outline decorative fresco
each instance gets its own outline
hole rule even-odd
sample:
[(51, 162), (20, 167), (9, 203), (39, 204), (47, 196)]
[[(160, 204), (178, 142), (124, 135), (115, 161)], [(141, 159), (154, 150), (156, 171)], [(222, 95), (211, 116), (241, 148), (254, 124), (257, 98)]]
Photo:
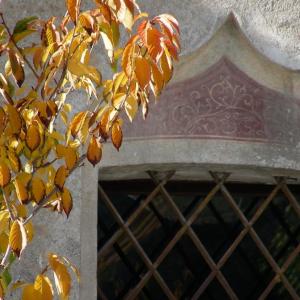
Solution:
[(185, 81), (172, 85), (160, 96), (160, 100), (155, 104), (150, 105), (150, 112), (145, 122), (140, 115), (136, 124), (124, 123), (125, 138), (130, 139), (165, 138), (204, 138), (242, 140), (292, 144), (297, 143), (296, 137), (299, 137), (298, 128), (300, 128), (300, 100), (292, 98), (261, 85), (242, 71), (224, 56), (223, 58), (203, 73)]

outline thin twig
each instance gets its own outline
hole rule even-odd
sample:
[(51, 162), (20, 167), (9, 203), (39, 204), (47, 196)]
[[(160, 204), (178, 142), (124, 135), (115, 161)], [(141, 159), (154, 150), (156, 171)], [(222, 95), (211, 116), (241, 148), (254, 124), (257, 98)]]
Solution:
[(3, 194), (3, 198), (6, 206), (9, 213), (10, 218), (13, 222), (15, 219), (15, 217), (11, 208), (9, 204), (9, 200), (3, 188), (2, 190)]
[(5, 268), (5, 265), (8, 258), (11, 252), (11, 248), (8, 244), (4, 257), (3, 256), (2, 260), (0, 264), (1, 267)]

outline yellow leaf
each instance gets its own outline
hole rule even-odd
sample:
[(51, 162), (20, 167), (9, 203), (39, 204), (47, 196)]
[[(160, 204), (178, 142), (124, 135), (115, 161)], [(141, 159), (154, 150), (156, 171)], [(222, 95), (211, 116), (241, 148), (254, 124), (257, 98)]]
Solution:
[(151, 70), (149, 62), (144, 58), (136, 58), (135, 63), (135, 74), (138, 82), (142, 89), (143, 89), (149, 84), (151, 77)]
[(21, 118), (16, 108), (12, 105), (7, 105), (6, 108), (7, 108), (7, 112), (9, 121), (9, 125), (11, 128), (13, 134), (19, 134), (21, 130), (22, 122)]
[(9, 216), (9, 212), (6, 210), (1, 210), (0, 213), (0, 235), (3, 231), (4, 233), (8, 228), (10, 218)]
[(27, 238), (25, 229), (21, 221), (15, 220), (12, 225), (10, 230), (9, 237), (9, 244), (11, 247), (14, 253), (19, 257), (25, 248), (27, 244)]
[(4, 300), (4, 291), (1, 281), (0, 282), (0, 300)]
[(61, 194), (61, 197), (63, 209), (65, 213), (67, 216), (68, 217), (72, 209), (73, 205), (72, 195), (71, 194), (69, 190), (65, 187), (64, 186), (63, 191)]
[(0, 185), (2, 188), (6, 186), (10, 181), (11, 177), (10, 171), (8, 167), (4, 162), (0, 162)]
[(90, 141), (87, 152), (87, 158), (92, 165), (94, 166), (98, 163), (100, 162), (102, 155), (102, 146), (100, 142), (97, 138), (93, 136), (90, 140)]
[(34, 201), (38, 204), (44, 197), (46, 192), (45, 185), (43, 181), (43, 180), (38, 177), (34, 177), (31, 182), (31, 191)]
[(66, 147), (64, 152), (64, 156), (67, 168), (70, 170), (74, 167), (77, 161), (77, 151), (74, 149), (70, 147)]
[(29, 199), (28, 194), (26, 187), (23, 183), (19, 178), (17, 178), (14, 180), (14, 184), (16, 192), (17, 197), (21, 204), (27, 204)]
[(39, 300), (40, 298), (39, 299), (39, 294), (35, 289), (33, 284), (29, 284), (27, 285), (23, 288), (22, 299), (23, 300)]
[(14, 51), (10, 49), (8, 53), (9, 55), (9, 59), (12, 72), (15, 80), (18, 86), (21, 87), (25, 79), (25, 75), (22, 62), (21, 61), (19, 57)]
[(78, 18), (79, 10), (79, 0), (66, 0), (66, 4), (69, 15), (72, 21), (76, 24)]
[(125, 105), (125, 110), (128, 117), (131, 122), (132, 122), (138, 110), (138, 105), (137, 100), (133, 95), (129, 95), (126, 100)]
[(29, 242), (32, 241), (34, 234), (34, 230), (32, 222), (28, 222), (30, 223), (25, 224), (25, 230), (27, 235), (27, 239)]
[(15, 153), (14, 151), (8, 151), (7, 153), (11, 168), (15, 173), (18, 173), (19, 172), (21, 167), (21, 163), (19, 158)]
[(7, 117), (6, 116), (5, 112), (1, 106), (0, 109), (0, 134), (1, 136), (6, 126)]
[(7, 249), (8, 243), (8, 237), (6, 233), (0, 233), (0, 253), (4, 253)]
[(27, 131), (26, 138), (26, 144), (28, 148), (32, 151), (36, 150), (39, 146), (41, 141), (40, 134), (38, 127), (34, 125), (30, 125)]
[(92, 80), (98, 85), (100, 85), (102, 79), (101, 74), (95, 67), (88, 65), (86, 65), (80, 62), (75, 60), (76, 59), (71, 59), (68, 65), (68, 70), (73, 74), (79, 77), (84, 76), (85, 76)]
[(167, 59), (166, 54), (163, 54), (161, 58), (161, 65), (162, 73), (164, 80), (165, 83), (169, 82), (172, 76), (172, 69), (169, 64)]
[(53, 254), (49, 254), (48, 260), (51, 267), (54, 273), (55, 282), (58, 294), (61, 300), (66, 300), (70, 297), (69, 296), (71, 285), (71, 278), (69, 273), (65, 265), (58, 259), (57, 255)]
[(154, 85), (154, 92), (155, 96), (158, 96), (163, 88), (164, 86), (164, 79), (162, 74), (158, 68), (156, 64), (152, 64), (151, 69), (152, 67), (152, 78)]
[(25, 205), (19, 204), (21, 205), (16, 206), (17, 214), (19, 218), (21, 218), (25, 219), (27, 215), (27, 209)]
[[(37, 292), (39, 295), (40, 296), (36, 299), (36, 297), (34, 300), (52, 300), (53, 298), (53, 291), (51, 283), (48, 277), (44, 275), (39, 274), (36, 278), (34, 284), (34, 288)], [(32, 299), (33, 300), (33, 297)]]
[(116, 149), (119, 151), (120, 146), (121, 147), (123, 136), (121, 127), (119, 122), (117, 121), (113, 123), (112, 128), (112, 132), (111, 136), (112, 142)]
[(42, 47), (37, 47), (33, 56), (33, 63), (36, 70), (38, 70), (41, 66), (42, 63), (43, 49)]
[(55, 185), (61, 190), (62, 190), (65, 183), (65, 182), (67, 175), (67, 170), (65, 166), (61, 166), (61, 168), (60, 166), (56, 172), (54, 180)]
[(72, 136), (75, 137), (81, 129), (83, 125), (88, 114), (88, 112), (80, 112), (76, 114), (71, 122), (69, 127), (71, 131)]

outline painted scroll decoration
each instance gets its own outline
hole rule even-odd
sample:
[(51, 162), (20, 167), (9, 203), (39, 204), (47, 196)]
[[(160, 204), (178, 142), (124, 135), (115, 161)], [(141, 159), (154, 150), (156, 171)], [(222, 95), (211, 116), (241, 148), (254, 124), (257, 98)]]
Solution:
[(248, 76), (225, 57), (203, 73), (191, 79), (172, 85), (160, 96), (160, 100), (156, 103), (151, 103), (148, 118), (144, 121), (140, 115), (134, 123), (125, 122), (124, 126), (125, 136), (128, 139), (168, 138), (194, 138), (217, 139), (228, 139), (235, 140), (288, 143), (294, 143), (296, 127), (300, 129), (299, 100), (291, 98), (263, 86)]

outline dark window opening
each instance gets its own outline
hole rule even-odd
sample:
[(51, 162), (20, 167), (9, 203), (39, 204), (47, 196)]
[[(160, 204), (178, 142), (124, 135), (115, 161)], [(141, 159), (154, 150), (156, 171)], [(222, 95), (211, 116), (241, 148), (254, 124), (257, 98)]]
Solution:
[(168, 181), (168, 179), (158, 179), (150, 172), (151, 180), (117, 181), (104, 181), (99, 183), (98, 228), (98, 299), (104, 300), (123, 299), (227, 299), (300, 299), (300, 217), (299, 213), (300, 185), (287, 186), (284, 178), (276, 178), (274, 185), (227, 183), (225, 174), (211, 174), (214, 181), (206, 182)]

